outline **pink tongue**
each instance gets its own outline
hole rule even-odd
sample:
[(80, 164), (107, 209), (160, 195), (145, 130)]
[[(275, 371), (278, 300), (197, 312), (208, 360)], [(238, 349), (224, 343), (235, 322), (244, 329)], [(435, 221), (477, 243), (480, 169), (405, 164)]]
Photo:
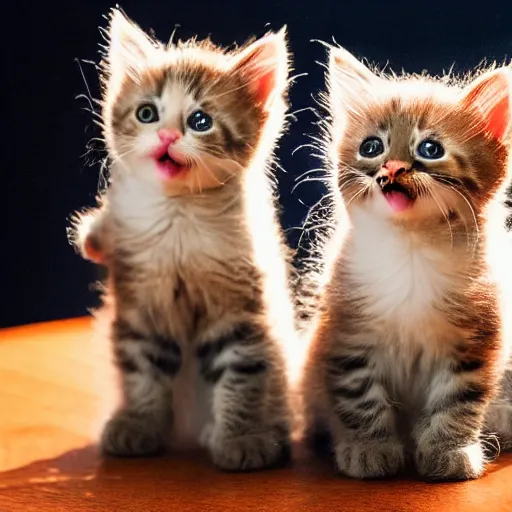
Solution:
[(385, 197), (391, 207), (395, 211), (403, 211), (407, 209), (412, 203), (411, 199), (403, 193), (399, 191), (391, 191), (387, 193), (386, 192)]

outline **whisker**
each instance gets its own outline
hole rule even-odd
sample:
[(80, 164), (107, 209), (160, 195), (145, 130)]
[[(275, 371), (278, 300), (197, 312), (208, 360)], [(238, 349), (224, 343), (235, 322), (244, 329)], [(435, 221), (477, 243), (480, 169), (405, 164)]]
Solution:
[(324, 178), (320, 177), (315, 178), (307, 176), (307, 177), (302, 180), (299, 182), (292, 188), (291, 193), (293, 194), (299, 186), (300, 186), (306, 183), (314, 182), (318, 182), (327, 183), (330, 181), (328, 178)]
[(442, 207), (434, 190), (426, 180), (424, 180), (422, 175), (417, 176), (420, 177), (420, 185), (426, 193), (430, 195), (438, 207), (440, 211), (447, 223), (450, 233), (450, 242), (451, 240), (450, 247), (453, 252), (453, 230), (448, 216), (443, 207)]
[(306, 111), (312, 111), (314, 114), (314, 109), (311, 107), (306, 107), (304, 108), (298, 109), (294, 111), (287, 114), (286, 115), (285, 117), (289, 117), (294, 118), (296, 119), (296, 115)]
[(302, 144), (293, 150), (291, 154), (292, 154), (292, 156), (298, 151), (302, 149), (308, 148), (312, 149), (316, 149), (316, 146), (315, 146), (311, 144)]
[(302, 231), (297, 244), (297, 248), (301, 248), (302, 241), (305, 233), (307, 233), (306, 228), (316, 209), (321, 205), (324, 200), (334, 198), (334, 192), (331, 192), (322, 196), (309, 210), (303, 223), (301, 227)]
[(346, 203), (346, 207), (348, 210), (348, 208), (352, 202), (362, 194), (364, 194), (368, 192), (371, 186), (371, 184), (367, 184), (367, 185), (351, 197), (351, 199)]
[(116, 164), (117, 163), (122, 159), (132, 153), (135, 152), (136, 148), (131, 148), (126, 151), (122, 153), (121, 153), (114, 158), (112, 160), (112, 164)]
[(324, 169), (322, 168), (316, 168), (314, 169), (308, 170), (303, 173), (294, 179), (295, 183), (296, 182), (301, 179), (307, 175), (308, 175), (315, 172), (324, 172)]
[[(478, 243), (480, 234), (479, 229), (477, 217), (473, 207), (467, 197), (451, 183), (442, 176), (435, 176), (440, 183), (440, 185), (451, 190), (456, 193), (464, 200), (468, 207), (472, 215), (475, 231), (475, 237), (473, 245), (473, 252), (475, 251)], [(466, 230), (468, 234), (468, 245), (469, 243), (469, 231), (466, 224)]]
[(204, 161), (204, 160), (200, 155), (196, 155), (196, 157), (202, 166), (203, 169), (216, 181), (218, 185), (223, 185), (223, 184), (213, 172), (210, 168)]

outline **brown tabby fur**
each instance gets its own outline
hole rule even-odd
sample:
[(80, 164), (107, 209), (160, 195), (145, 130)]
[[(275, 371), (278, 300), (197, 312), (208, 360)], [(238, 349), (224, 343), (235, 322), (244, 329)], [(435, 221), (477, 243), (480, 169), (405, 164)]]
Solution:
[[(284, 246), (275, 214), (273, 191), (266, 173), (273, 148), (283, 128), (289, 63), (284, 33), (274, 34), (229, 54), (208, 42), (191, 41), (166, 47), (148, 37), (116, 10), (111, 20), (109, 53), (106, 64), (103, 118), (105, 137), (112, 163), (110, 186), (102, 200), (102, 207), (80, 217), (76, 242), (85, 257), (101, 256), (109, 271), (109, 294), (114, 316), (111, 338), (123, 386), (123, 404), (106, 426), (101, 440), (105, 452), (121, 456), (148, 455), (169, 445), (180, 446), (199, 440), (208, 447), (216, 466), (231, 470), (257, 469), (276, 464), (288, 455), (290, 413), (286, 389), (286, 370), (282, 350), (294, 337), (293, 312), (287, 286), (288, 277)], [(155, 125), (141, 124), (134, 115), (138, 106), (150, 100), (161, 106), (158, 127), (178, 129), (183, 136), (175, 145), (189, 169), (166, 181), (159, 177), (147, 152), (157, 141)], [(215, 128), (205, 133), (195, 134), (186, 125), (187, 116), (198, 108), (212, 116)]]
[[(510, 350), (510, 310), (505, 309), (505, 257), (511, 246), (502, 233), (503, 215), (498, 198), (509, 177), (510, 113), (504, 115), (507, 131), (503, 136), (490, 137), (491, 122), (477, 107), (482, 87), (473, 81), (444, 83), (425, 77), (376, 75), (342, 49), (331, 49), (328, 107), (332, 117), (326, 132), (326, 147), (337, 203), (333, 218), (339, 224), (325, 249), (327, 262), (319, 314), (316, 318), (304, 384), (310, 434), (322, 427), (331, 435), (339, 471), (358, 478), (390, 476), (404, 468), (407, 452), (413, 455), (418, 472), (426, 479), (463, 479), (479, 477), (486, 464), (482, 439), (486, 414), (498, 392)], [(387, 161), (404, 161), (405, 169), (396, 179), (414, 201), (414, 206), (400, 213), (391, 213), (377, 182)], [(439, 161), (415, 157), (416, 144), (428, 137), (442, 142), (447, 156)], [(495, 89), (489, 80), (490, 102), (510, 101), (510, 70), (502, 70)], [(373, 159), (358, 157), (359, 147), (365, 138), (378, 135), (385, 141), (385, 153)], [(496, 267), (491, 252), (504, 256)]]

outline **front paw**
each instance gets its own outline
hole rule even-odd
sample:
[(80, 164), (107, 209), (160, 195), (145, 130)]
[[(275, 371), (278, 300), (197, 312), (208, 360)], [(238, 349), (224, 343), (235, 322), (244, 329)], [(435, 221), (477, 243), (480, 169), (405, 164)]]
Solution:
[(108, 421), (104, 428), (101, 438), (101, 448), (105, 454), (122, 457), (138, 457), (154, 455), (162, 451), (165, 447), (165, 438), (164, 433), (160, 425), (156, 425), (153, 419), (149, 419), (144, 417), (120, 412)]
[(338, 443), (335, 447), (336, 462), (338, 470), (343, 474), (352, 477), (361, 479), (384, 478), (394, 476), (403, 468), (405, 461), (404, 448), (402, 444), (394, 440), (392, 441), (370, 441), (366, 442), (356, 441), (345, 441)]
[(290, 444), (288, 438), (284, 438), (277, 433), (271, 430), (234, 437), (227, 435), (215, 427), (210, 433), (208, 441), (209, 450), (214, 464), (221, 469), (229, 471), (249, 471), (272, 467), (288, 462), (290, 458)]
[(473, 479), (477, 478), (482, 475), (485, 468), (485, 459), (481, 443), (478, 442), (467, 446), (456, 448), (439, 445), (426, 449), (418, 448), (416, 455), (416, 463), (419, 474), (426, 480), (439, 481), (459, 481)]
[(486, 419), (486, 431), (489, 433), (495, 433), (500, 442), (498, 443), (494, 440), (492, 435), (488, 435), (487, 443), (485, 443), (486, 451), (492, 452), (489, 455), (491, 459), (493, 454), (497, 456), (500, 450), (505, 451), (512, 450), (512, 404), (508, 401), (503, 400), (492, 404), (489, 408)]
[(106, 264), (106, 259), (100, 243), (96, 236), (90, 234), (84, 240), (82, 252), (85, 258), (97, 264), (102, 265)]

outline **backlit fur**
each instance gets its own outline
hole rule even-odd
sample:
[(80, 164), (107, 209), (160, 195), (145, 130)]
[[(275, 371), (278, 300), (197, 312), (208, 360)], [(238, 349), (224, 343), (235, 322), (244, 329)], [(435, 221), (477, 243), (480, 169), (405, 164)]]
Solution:
[[(389, 476), (401, 471), (410, 452), (420, 474), (427, 479), (466, 479), (481, 476), (485, 465), (483, 437), (486, 414), (499, 389), (510, 347), (510, 307), (505, 313), (507, 290), (512, 291), (506, 272), (511, 260), (511, 243), (504, 234), (504, 214), (499, 199), (509, 176), (511, 69), (483, 70), (479, 76), (463, 80), (375, 74), (343, 49), (332, 48), (330, 58), (326, 106), (332, 118), (326, 125), (326, 160), (331, 171), (331, 187), (337, 199), (333, 220), (337, 225), (324, 253), (326, 262), (322, 298), (312, 337), (304, 385), (310, 434), (322, 427), (331, 433), (338, 469), (345, 474), (360, 478)], [(415, 202), (406, 211), (393, 211), (376, 181), (384, 163), (392, 159), (407, 162), (412, 168), (397, 179)], [(415, 152), (418, 143), (429, 137), (444, 144), (445, 156), (438, 160), (420, 159)], [(374, 159), (360, 157), (359, 146), (369, 135), (383, 138), (384, 154)], [(500, 428), (491, 420), (487, 430), (493, 432)], [(482, 82), (489, 97), (478, 96)]]
[[(103, 430), (102, 445), (105, 451), (116, 455), (146, 455), (160, 450), (170, 443), (177, 448), (201, 442), (210, 449), (214, 463), (225, 469), (242, 470), (261, 468), (278, 463), (288, 454), (289, 416), (283, 348), (294, 338), (293, 312), (287, 286), (288, 277), (285, 248), (276, 218), (272, 181), (267, 175), (274, 146), (283, 129), (289, 64), (284, 31), (269, 35), (230, 53), (207, 42), (188, 41), (165, 46), (151, 39), (115, 9), (111, 18), (108, 55), (104, 64), (103, 128), (111, 162), (109, 188), (101, 200), (101, 208), (80, 216), (76, 243), (87, 258), (99, 254), (109, 270), (109, 301), (113, 310), (112, 337), (115, 359), (121, 374), (125, 402)], [(159, 142), (157, 129), (172, 127), (184, 135), (174, 146), (189, 168), (171, 179), (161, 179), (149, 154)], [(199, 108), (213, 118), (213, 128), (205, 133), (196, 133), (186, 127), (186, 117)], [(159, 107), (160, 121), (142, 125), (134, 115), (138, 106), (149, 100)]]

